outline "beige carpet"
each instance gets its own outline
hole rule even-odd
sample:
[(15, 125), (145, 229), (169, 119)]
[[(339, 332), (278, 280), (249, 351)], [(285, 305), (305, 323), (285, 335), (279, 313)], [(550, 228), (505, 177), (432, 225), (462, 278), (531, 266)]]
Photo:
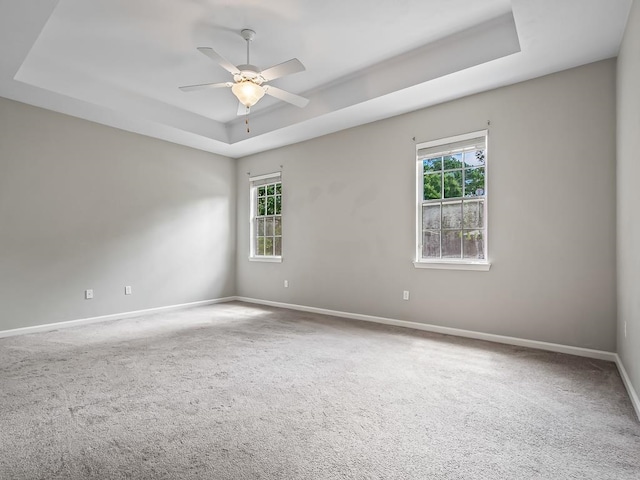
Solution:
[(550, 479), (640, 479), (640, 428), (614, 365), (606, 362), (284, 310), (232, 303), (0, 340), (0, 479)]

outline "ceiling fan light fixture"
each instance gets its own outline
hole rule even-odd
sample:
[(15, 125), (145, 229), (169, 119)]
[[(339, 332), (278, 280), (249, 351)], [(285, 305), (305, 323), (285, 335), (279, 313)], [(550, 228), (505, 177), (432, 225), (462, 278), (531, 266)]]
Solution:
[(216, 51), (210, 47), (198, 47), (198, 51), (215, 61), (232, 75), (234, 82), (210, 83), (182, 86), (178, 88), (184, 92), (206, 89), (230, 87), (235, 97), (239, 100), (238, 115), (248, 115), (250, 107), (254, 105), (266, 94), (277, 99), (302, 108), (306, 106), (309, 100), (300, 96), (267, 84), (270, 81), (305, 70), (304, 66), (296, 57), (263, 70), (250, 63), (249, 49), (251, 41), (255, 38), (255, 32), (249, 29), (245, 29), (240, 32), (246, 42), (247, 48), (246, 64), (235, 66)]
[(263, 87), (249, 80), (245, 80), (233, 84), (232, 89), (232, 93), (237, 97), (240, 102), (247, 107), (250, 107), (254, 105), (264, 96), (265, 92)]

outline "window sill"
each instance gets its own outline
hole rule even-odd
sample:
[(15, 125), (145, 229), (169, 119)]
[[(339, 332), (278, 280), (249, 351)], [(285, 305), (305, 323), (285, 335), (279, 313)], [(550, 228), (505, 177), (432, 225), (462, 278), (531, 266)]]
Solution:
[(271, 257), (263, 256), (255, 256), (253, 257), (249, 257), (249, 261), (254, 262), (276, 263), (281, 263), (282, 261), (282, 257), (280, 256), (269, 256)]
[(489, 271), (492, 263), (484, 262), (458, 262), (436, 261), (414, 261), (413, 263), (415, 268), (434, 269), (461, 270)]

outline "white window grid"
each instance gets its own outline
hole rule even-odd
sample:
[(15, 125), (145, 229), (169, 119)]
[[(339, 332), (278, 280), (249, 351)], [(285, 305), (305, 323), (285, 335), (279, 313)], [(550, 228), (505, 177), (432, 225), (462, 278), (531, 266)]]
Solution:
[[(251, 241), (250, 258), (257, 259), (280, 259), (282, 251), (282, 184), (279, 173), (275, 174), (270, 174), (251, 178), (251, 216), (250, 231)], [(269, 214), (267, 208), (268, 202), (268, 198), (273, 198), (274, 206), (274, 212)], [(271, 186), (275, 193), (263, 196), (259, 196), (259, 190), (264, 188), (266, 193)], [(265, 198), (265, 204), (264, 212), (260, 212), (259, 203), (259, 198)], [(268, 243), (270, 243), (270, 253), (265, 250)], [(271, 225), (268, 232), (267, 225)]]
[[(416, 242), (416, 263), (437, 263), (441, 262), (464, 263), (487, 263), (488, 239), (487, 206), (487, 182), (488, 176), (487, 147), (487, 131), (481, 131), (417, 145), (416, 152), (425, 147), (433, 147), (439, 144), (445, 147), (449, 144), (484, 137), (484, 165), (465, 167), (464, 158), (461, 167), (445, 168), (443, 163), (440, 170), (434, 170), (432, 174), (440, 174), (441, 180), (441, 199), (424, 199), (424, 161), (441, 157), (450, 156), (461, 153), (480, 150), (474, 146), (461, 147), (448, 150), (444, 149), (417, 160), (417, 177)], [(464, 238), (465, 232), (478, 231), (482, 231), (483, 239), (483, 249), (481, 258), (465, 258), (465, 249)], [(465, 196), (466, 180), (466, 170), (484, 169), (484, 190), (482, 195)], [(482, 227), (465, 228), (464, 221), (464, 204), (477, 203), (482, 202)], [(461, 172), (462, 182), (462, 197), (444, 198), (445, 192), (445, 181), (446, 173)], [(443, 256), (443, 242), (444, 232), (460, 232), (460, 257)], [(444, 206), (460, 204), (461, 214), (461, 227), (444, 228), (443, 215)], [(439, 257), (432, 257), (424, 256), (423, 234), (427, 231), (439, 232)], [(423, 227), (423, 206), (440, 205), (439, 229)]]

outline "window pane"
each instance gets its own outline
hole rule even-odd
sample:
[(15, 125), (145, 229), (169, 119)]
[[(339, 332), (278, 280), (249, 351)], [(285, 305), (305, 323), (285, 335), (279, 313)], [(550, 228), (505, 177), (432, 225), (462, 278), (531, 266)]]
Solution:
[(264, 240), (265, 249), (265, 253), (264, 254), (269, 256), (273, 255), (273, 238), (271, 237), (266, 237)]
[(484, 228), (484, 200), (480, 200), (478, 201), (465, 201), (463, 207), (463, 224), (464, 228)]
[(281, 198), (282, 186), (280, 181), (275, 182), (254, 187), (255, 191), (254, 217), (252, 247), (254, 255), (262, 257), (262, 256), (281, 256), (282, 232), (281, 220), (282, 196)]
[(444, 174), (444, 198), (457, 198), (462, 197), (462, 171), (460, 170), (458, 171), (448, 172)]
[(424, 173), (436, 171), (440, 171), (442, 168), (442, 157), (438, 157), (429, 159), (423, 161), (423, 171)]
[(484, 160), (485, 158), (483, 150), (472, 150), (464, 153), (464, 161), (465, 167), (473, 167), (477, 166), (484, 165)]
[(450, 230), (442, 232), (442, 258), (461, 258), (461, 236), (462, 232), (459, 230)]
[(274, 240), (274, 255), (279, 256), (281, 256), (282, 252), (281, 251), (281, 237), (275, 237)]
[(422, 241), (423, 245), (422, 250), (422, 258), (440, 258), (440, 231), (424, 231)]
[(451, 204), (442, 204), (442, 228), (448, 229), (451, 228), (459, 229), (462, 228), (462, 203), (459, 202)]
[(422, 148), (418, 152), (418, 170), (422, 166), (422, 180), (418, 171), (418, 189), (422, 188), (422, 198), (418, 205), (421, 224), (420, 255), (425, 260), (447, 259), (456, 260), (468, 259), (469, 261), (485, 259), (487, 227), (486, 208), (487, 183), (486, 174), (486, 152), (484, 139), (480, 137), (460, 140), (460, 137), (451, 138), (449, 143)]
[(423, 192), (424, 200), (438, 199), (442, 198), (441, 194), (442, 186), (442, 173), (437, 173), (435, 174), (425, 174), (424, 177)]
[(440, 229), (441, 222), (440, 207), (441, 209), (440, 203), (436, 205), (427, 205), (423, 206), (423, 219), (422, 228), (423, 230), (430, 229)]
[(448, 155), (443, 157), (444, 163), (444, 168), (445, 170), (458, 168), (462, 168), (463, 164), (462, 160), (463, 160), (463, 153), (456, 153), (458, 154)]
[(477, 259), (484, 259), (484, 232), (481, 230), (465, 230), (463, 236), (463, 242), (464, 258)]
[(265, 221), (265, 231), (264, 235), (267, 236), (273, 236), (274, 234), (274, 219), (272, 218), (267, 218), (263, 221)]
[(465, 196), (483, 196), (485, 193), (485, 167), (478, 167), (480, 168), (466, 169), (465, 172)]

